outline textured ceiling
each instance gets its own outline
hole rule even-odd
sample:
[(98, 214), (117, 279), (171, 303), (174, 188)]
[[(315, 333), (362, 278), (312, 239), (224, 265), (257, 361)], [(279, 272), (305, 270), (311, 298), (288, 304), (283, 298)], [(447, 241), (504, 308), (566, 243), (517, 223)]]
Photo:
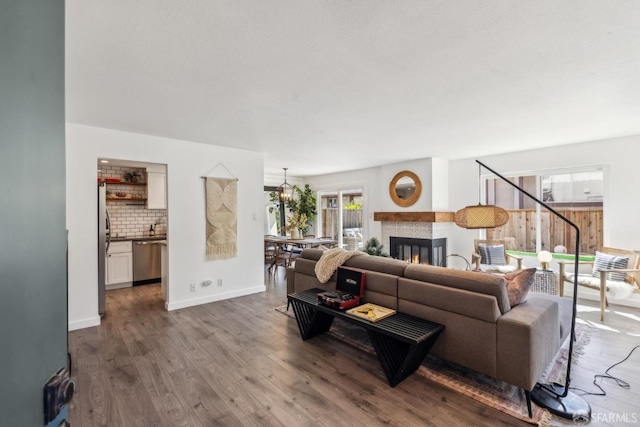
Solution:
[(541, 0), (528, 2), (508, 0), (335, 1), (213, 0), (66, 0), (67, 121), (76, 123), (265, 152), (265, 173), (278, 173), (287, 166), (291, 175), (303, 176), (354, 169), (424, 157), (461, 158), (640, 133), (640, 1)]

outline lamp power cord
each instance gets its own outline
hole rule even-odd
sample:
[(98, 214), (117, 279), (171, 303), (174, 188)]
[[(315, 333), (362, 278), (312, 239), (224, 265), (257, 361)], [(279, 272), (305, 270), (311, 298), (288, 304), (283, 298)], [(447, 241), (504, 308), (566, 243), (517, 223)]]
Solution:
[(618, 386), (626, 390), (630, 389), (630, 384), (626, 381), (620, 378), (614, 376), (609, 373), (610, 370), (628, 360), (633, 353), (636, 349), (640, 348), (640, 345), (636, 345), (629, 353), (625, 358), (618, 362), (612, 365), (602, 374), (598, 374), (594, 375), (593, 383), (601, 392), (590, 392), (585, 390), (578, 387), (569, 387), (571, 389), (581, 392), (580, 396), (581, 395), (606, 396), (606, 392), (603, 388), (601, 384), (602, 380), (609, 379), (613, 380)]

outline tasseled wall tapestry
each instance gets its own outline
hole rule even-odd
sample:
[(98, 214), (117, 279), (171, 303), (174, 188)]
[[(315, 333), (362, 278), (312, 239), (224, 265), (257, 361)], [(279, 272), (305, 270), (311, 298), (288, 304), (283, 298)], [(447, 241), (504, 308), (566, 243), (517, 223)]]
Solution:
[(206, 177), (206, 242), (207, 258), (211, 260), (217, 259), (231, 258), (237, 256), (237, 179), (231, 179)]

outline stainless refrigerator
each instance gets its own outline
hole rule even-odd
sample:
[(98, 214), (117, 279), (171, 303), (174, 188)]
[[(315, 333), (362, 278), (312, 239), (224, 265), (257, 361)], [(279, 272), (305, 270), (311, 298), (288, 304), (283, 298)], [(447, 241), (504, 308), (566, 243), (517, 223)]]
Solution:
[(106, 185), (100, 182), (98, 185), (98, 298), (99, 314), (102, 318), (105, 314), (105, 297), (106, 275), (106, 255), (111, 241), (110, 226), (110, 218), (106, 203)]

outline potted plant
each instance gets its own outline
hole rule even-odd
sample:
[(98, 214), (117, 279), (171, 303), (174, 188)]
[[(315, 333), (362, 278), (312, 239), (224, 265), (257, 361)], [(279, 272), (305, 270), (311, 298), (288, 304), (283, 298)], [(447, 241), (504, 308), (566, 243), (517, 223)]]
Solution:
[(299, 228), (303, 235), (307, 233), (310, 223), (317, 216), (316, 203), (316, 197), (308, 184), (305, 184), (304, 189), (303, 189), (296, 185), (292, 186), (297, 197), (287, 201), (287, 207), (292, 214), (304, 215), (306, 219), (305, 225), (299, 227)]
[(304, 232), (303, 232), (308, 226), (308, 218), (304, 213), (294, 212), (292, 216), (287, 219), (288, 224), (286, 227), (286, 231), (291, 232), (291, 239), (300, 239)]
[(371, 237), (371, 238), (367, 240), (364, 247), (362, 251), (370, 255), (387, 257), (388, 255), (383, 252), (383, 246), (379, 240), (375, 237)]
[(134, 171), (130, 171), (123, 174), (123, 176), (126, 182), (136, 183), (141, 182), (142, 182), (142, 174), (138, 172)]

